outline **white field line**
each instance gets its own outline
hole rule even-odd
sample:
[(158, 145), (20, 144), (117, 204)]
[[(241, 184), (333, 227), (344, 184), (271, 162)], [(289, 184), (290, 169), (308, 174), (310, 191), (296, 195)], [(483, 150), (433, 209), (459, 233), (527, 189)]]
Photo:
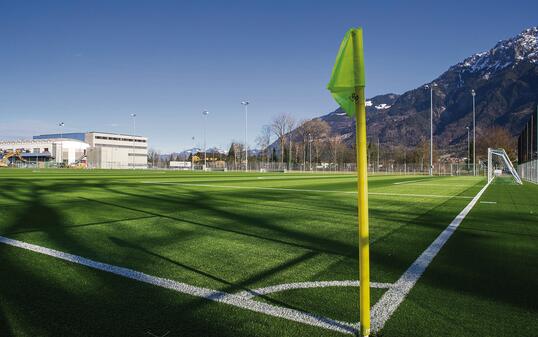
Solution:
[(492, 201), (480, 201), (481, 204), (495, 204), (498, 202)]
[(425, 186), (444, 187), (446, 188), (451, 187), (472, 187), (468, 185), (458, 184), (453, 184), (451, 183), (447, 184), (443, 184), (425, 183), (414, 183), (413, 186)]
[[(302, 282), (282, 284), (261, 288), (255, 289), (248, 291), (243, 291), (235, 295), (247, 298), (253, 298), (257, 296), (260, 296), (278, 292), (296, 289), (308, 289), (312, 288), (335, 287), (359, 287), (359, 281), (353, 280), (347, 280), (343, 281), (320, 281)], [(393, 285), (390, 283), (385, 283), (371, 282), (370, 284), (371, 288), (380, 288), (384, 289), (389, 288)]]
[[(345, 179), (356, 179), (356, 175), (349, 174), (336, 175), (330, 176), (331, 175), (315, 176), (254, 176), (256, 175), (242, 177), (238, 178), (230, 177), (220, 177), (201, 179), (196, 178), (195, 181), (198, 182), (234, 182), (247, 181), (251, 179), (270, 180), (284, 180), (295, 179), (299, 180), (306, 179), (332, 179), (336, 180)], [(146, 183), (152, 183), (154, 182), (148, 181)], [(159, 181), (155, 181), (154, 183), (159, 183)], [(169, 180), (172, 177), (168, 177)], [(178, 178), (181, 179), (186, 179), (184, 178)], [(158, 179), (163, 179), (162, 177)]]
[(96, 261), (79, 256), (47, 248), (0, 236), (0, 243), (24, 249), (95, 269), (156, 286), (172, 290), (180, 293), (202, 298), (213, 301), (230, 305), (260, 313), (318, 327), (349, 334), (356, 334), (356, 329), (354, 324), (342, 322), (296, 310), (272, 305), (229, 293), (195, 286), (167, 279), (149, 275), (138, 271)]
[[(241, 189), (266, 190), (301, 192), (328, 193), (349, 194), (356, 195), (357, 191), (344, 191), (330, 190), (308, 189), (286, 188), (269, 187), (251, 186), (226, 185), (214, 184), (181, 183), (179, 182), (156, 182), (142, 181), (141, 183), (145, 184), (168, 185), (188, 186), (203, 187), (213, 187), (220, 188)], [(468, 199), (472, 199), (474, 196), (446, 195), (420, 194), (394, 193), (384, 192), (368, 192), (369, 195), (395, 196), (402, 197), (415, 197), (438, 198), (449, 198)]]
[(414, 180), (408, 181), (404, 181), (393, 183), (395, 185), (410, 184), (410, 183), (419, 182), (430, 180), (429, 178), (425, 178), (425, 179)]
[(372, 332), (379, 332), (383, 327), (386, 322), (396, 310), (414, 286), (425, 270), (474, 206), (488, 187), (490, 183), (489, 181), (469, 203), (453, 220), (448, 226), (418, 258), (414, 262), (406, 271), (381, 298), (373, 307), (371, 317), (373, 318), (372, 327)]

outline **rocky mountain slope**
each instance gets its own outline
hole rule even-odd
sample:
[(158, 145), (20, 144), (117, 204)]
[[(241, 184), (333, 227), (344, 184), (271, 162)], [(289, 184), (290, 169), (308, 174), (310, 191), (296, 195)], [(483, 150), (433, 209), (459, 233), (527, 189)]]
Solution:
[[(510, 39), (501, 41), (488, 51), (476, 54), (451, 67), (441, 75), (426, 85), (436, 84), (433, 95), (434, 107), (434, 140), (442, 152), (462, 153), (466, 147), (467, 132), (465, 127), (472, 125), (472, 88), (476, 93), (477, 131), (496, 125), (507, 128), (514, 136), (519, 133), (530, 114), (535, 111), (538, 100), (538, 27), (532, 27)], [(368, 133), (373, 137), (380, 138), (381, 143), (389, 145), (403, 145), (409, 147), (417, 145), (423, 137), (429, 140), (430, 92), (424, 85), (400, 95), (390, 94), (377, 96), (367, 101), (367, 111)], [(329, 123), (334, 134), (342, 134), (348, 143), (352, 144), (354, 140), (354, 122), (339, 109), (319, 118)]]

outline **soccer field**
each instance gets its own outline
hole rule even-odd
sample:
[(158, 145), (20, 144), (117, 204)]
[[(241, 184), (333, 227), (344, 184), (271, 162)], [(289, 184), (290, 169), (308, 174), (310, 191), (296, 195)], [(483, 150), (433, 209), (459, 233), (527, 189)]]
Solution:
[[(344, 336), (354, 333), (358, 322), (358, 273), (356, 176), (340, 174), (309, 174), (145, 171), (0, 170), (0, 336)], [(530, 256), (537, 257), (538, 187), (534, 185), (517, 186), (498, 178), (486, 189), (485, 177), (372, 176), (369, 180), (373, 323), (380, 336), (504, 336), (507, 331), (530, 337), (536, 329), (538, 268)]]

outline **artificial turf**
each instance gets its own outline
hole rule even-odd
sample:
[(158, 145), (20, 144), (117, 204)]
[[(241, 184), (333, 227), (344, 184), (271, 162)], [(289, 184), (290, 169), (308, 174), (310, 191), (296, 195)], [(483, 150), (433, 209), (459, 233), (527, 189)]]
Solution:
[[(348, 280), (357, 280), (356, 177), (349, 175), (242, 173), (212, 173), (153, 171), (0, 170), (0, 177), (4, 183), (0, 193), (0, 235), (193, 285), (232, 293), (289, 282)], [(342, 334), (174, 292), (5, 245), (0, 245), (0, 336), (244, 336), (337, 336)], [(393, 283), (465, 206), (485, 183), (485, 178), (461, 177), (375, 176), (369, 178), (370, 194), (372, 281)], [(381, 333), (388, 336), (405, 336), (404, 331), (414, 331), (413, 336), (429, 335), (445, 326), (436, 319), (435, 312), (449, 309), (449, 305), (435, 298), (452, 291), (437, 275), (434, 282), (421, 280)], [(259, 301), (309, 312), (346, 322), (358, 322), (358, 289), (353, 287), (332, 287), (286, 291), (263, 296)], [(494, 184), (482, 198), (498, 204), (480, 204), (468, 217), (478, 227), (482, 225), (480, 211), (494, 222), (503, 219), (505, 211), (514, 213), (515, 196), (507, 197), (505, 189), (530, 189), (518, 186)], [(430, 316), (410, 304), (421, 290), (436, 311)], [(460, 256), (450, 257), (440, 268), (457, 269), (468, 263), (482, 262)], [(461, 230), (440, 253), (433, 266), (453, 249), (452, 241), (467, 233)], [(535, 194), (529, 191), (525, 201), (531, 209), (538, 204)], [(385, 289), (372, 289), (373, 304), (383, 293)], [(529, 223), (525, 230), (536, 238), (536, 229)], [(422, 330), (412, 330), (414, 319)], [(490, 301), (497, 302), (492, 293), (488, 293)], [(524, 275), (518, 274), (520, 284), (524, 282)], [(471, 318), (454, 316), (464, 322)], [(527, 250), (513, 253), (526, 255)]]

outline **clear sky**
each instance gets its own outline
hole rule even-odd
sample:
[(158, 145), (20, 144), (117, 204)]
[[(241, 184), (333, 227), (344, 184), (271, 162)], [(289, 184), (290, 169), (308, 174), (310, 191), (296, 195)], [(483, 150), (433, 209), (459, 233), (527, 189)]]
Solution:
[(517, 34), (525, 28), (538, 24), (538, 1), (358, 1), (275, 0), (267, 1), (185, 1), (43, 0), (36, 1), (0, 0), (0, 139), (20, 138), (42, 133), (58, 131), (58, 121), (65, 122), (64, 132), (87, 131), (132, 132), (131, 113), (137, 113), (137, 134), (150, 137), (150, 146), (165, 152), (191, 148), (193, 135), (199, 147), (202, 143), (202, 110), (208, 109), (207, 144), (226, 148), (232, 139), (242, 140), (244, 136), (244, 113), (240, 100), (249, 99), (249, 143), (253, 145), (260, 128), (279, 113), (291, 113), (298, 119), (312, 118), (334, 110), (336, 106), (326, 88), (339, 44), (347, 28), (360, 25), (364, 27), (367, 76), (367, 97), (390, 92), (401, 93), (432, 80), (453, 64), (474, 53), (489, 49), (498, 41)]

